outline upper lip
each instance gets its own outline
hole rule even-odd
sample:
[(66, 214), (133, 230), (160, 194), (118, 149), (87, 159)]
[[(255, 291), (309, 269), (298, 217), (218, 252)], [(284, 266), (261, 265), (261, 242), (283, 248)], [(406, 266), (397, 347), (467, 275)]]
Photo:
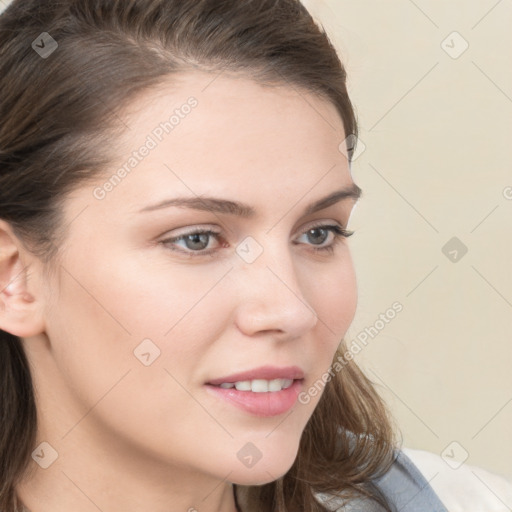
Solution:
[(292, 380), (304, 378), (304, 372), (300, 367), (296, 366), (280, 367), (270, 366), (266, 365), (243, 372), (236, 373), (231, 375), (211, 380), (206, 383), (217, 386), (223, 383), (233, 383), (241, 381), (245, 381), (259, 379), (270, 380), (279, 379), (279, 378)]

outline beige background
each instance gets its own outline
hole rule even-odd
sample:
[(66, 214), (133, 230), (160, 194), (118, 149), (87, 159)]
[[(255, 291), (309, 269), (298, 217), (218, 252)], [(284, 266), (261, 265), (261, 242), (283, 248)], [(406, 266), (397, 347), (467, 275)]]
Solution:
[[(404, 309), (368, 340), (356, 358), (391, 406), (407, 447), (430, 450), (453, 460), (467, 457), (466, 464), (477, 465), (512, 478), (512, 168), (510, 151), (512, 140), (512, 3), (507, 1), (377, 0), (303, 0), (315, 17), (320, 21), (338, 49), (349, 74), (349, 90), (357, 111), (365, 150), (358, 155), (352, 167), (353, 177), (365, 193), (353, 214), (349, 227), (357, 232), (350, 240), (358, 278), (359, 308), (347, 337), (350, 342), (371, 325), (397, 300)], [(458, 250), (455, 263), (442, 252), (443, 246), (454, 236), (469, 249), (464, 256)]]
[[(406, 446), (430, 450), (453, 460), (468, 457), (465, 463), (480, 466), (512, 478), (512, 261), (512, 168), (510, 158), (512, 127), (512, 6), (510, 1), (374, 0), (303, 0), (336, 44), (349, 73), (349, 88), (361, 126), (360, 140), (366, 147), (353, 163), (353, 178), (365, 192), (352, 217), (350, 228), (357, 230), (351, 241), (358, 279), (359, 308), (347, 337), (350, 342), (376, 322), (396, 300), (404, 310), (376, 333), (356, 357), (392, 408)], [(441, 250), (455, 236), (469, 251), (452, 262)], [(0, 10), (9, 2), (0, 0)]]

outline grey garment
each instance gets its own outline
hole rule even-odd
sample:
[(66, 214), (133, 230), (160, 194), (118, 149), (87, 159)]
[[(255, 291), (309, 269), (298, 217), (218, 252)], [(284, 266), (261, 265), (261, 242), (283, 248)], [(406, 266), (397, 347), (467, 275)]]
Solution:
[[(448, 512), (448, 511), (423, 475), (410, 459), (401, 451), (397, 451), (395, 461), (389, 470), (382, 476), (372, 481), (381, 492), (394, 512)], [(370, 500), (362, 499), (352, 500), (348, 503), (337, 497), (333, 497), (325, 493), (317, 493), (316, 496), (323, 505), (335, 512), (384, 512), (383, 507)]]

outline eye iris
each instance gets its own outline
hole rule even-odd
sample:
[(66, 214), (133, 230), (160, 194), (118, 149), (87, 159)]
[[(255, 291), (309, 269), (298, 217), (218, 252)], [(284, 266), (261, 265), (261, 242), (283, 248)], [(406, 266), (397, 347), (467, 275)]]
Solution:
[[(313, 228), (308, 231), (308, 236), (310, 236), (310, 240), (314, 242), (315, 242), (315, 240), (320, 244), (324, 242), (326, 238), (327, 230), (320, 228)], [(323, 237), (322, 235), (320, 236), (321, 240), (318, 240), (318, 237), (315, 237), (314, 234), (316, 232), (323, 232)]]
[[(190, 249), (194, 249), (201, 250), (207, 247), (208, 243), (209, 235), (204, 233), (196, 233), (194, 234), (190, 234), (186, 236), (187, 247)], [(198, 243), (204, 245), (204, 247), (196, 247), (198, 246), (194, 245)], [(192, 241), (193, 246), (191, 247), (187, 242)]]

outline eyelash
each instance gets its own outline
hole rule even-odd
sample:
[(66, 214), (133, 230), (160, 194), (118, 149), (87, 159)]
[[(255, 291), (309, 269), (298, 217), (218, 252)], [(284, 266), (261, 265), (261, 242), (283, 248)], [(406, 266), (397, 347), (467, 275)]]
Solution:
[[(214, 253), (219, 249), (214, 249), (199, 251), (184, 250), (172, 248), (169, 244), (177, 242), (184, 239), (189, 236), (198, 235), (212, 235), (218, 239), (222, 233), (216, 231), (199, 229), (176, 237), (166, 239), (161, 241), (162, 244), (171, 251), (178, 252), (188, 255), (189, 257), (208, 256), (214, 256)], [(312, 246), (312, 250), (317, 253), (325, 253), (330, 254), (334, 252), (334, 248), (342, 239), (346, 239), (354, 234), (354, 231), (347, 230), (337, 225), (317, 225), (309, 228), (300, 235), (302, 236), (312, 230), (323, 229), (331, 232), (335, 235), (331, 244), (326, 246), (318, 247)]]

